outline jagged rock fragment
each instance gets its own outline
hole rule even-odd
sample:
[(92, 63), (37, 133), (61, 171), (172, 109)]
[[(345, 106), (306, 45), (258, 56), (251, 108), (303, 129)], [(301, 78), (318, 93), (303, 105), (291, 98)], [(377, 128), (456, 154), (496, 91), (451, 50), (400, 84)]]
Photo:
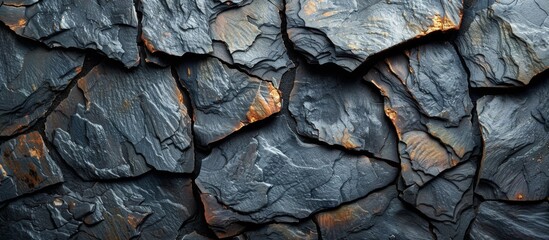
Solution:
[(139, 53), (137, 45), (138, 22), (133, 0), (104, 1), (74, 0), (41, 0), (32, 5), (22, 4), (8, 4), (0, 5), (0, 20), (19, 35), (24, 37), (42, 42), (51, 47), (91, 49), (100, 51), (110, 58), (120, 61), (128, 68), (139, 65)]
[(193, 198), (191, 180), (178, 177), (166, 178), (162, 176), (148, 175), (131, 181), (103, 183), (70, 183), (50, 192), (33, 195), (15, 201), (0, 210), (0, 234), (3, 238), (10, 239), (127, 239), (133, 238), (150, 239), (173, 239), (177, 237), (179, 228), (195, 213), (196, 204)]
[(547, 98), (549, 94), (549, 79), (545, 79), (525, 88), (523, 92), (494, 96), (485, 96), (477, 101), (477, 110), (484, 144), (483, 157), (479, 177), (479, 184), (476, 192), (486, 199), (515, 200), (529, 201), (546, 199), (549, 195), (549, 102)]
[(549, 202), (536, 203), (525, 205), (516, 205), (499, 202), (487, 201), (480, 204), (479, 210), (470, 230), (469, 238), (473, 240), (488, 239), (546, 239), (549, 234)]
[(84, 59), (84, 55), (70, 51), (48, 50), (17, 39), (14, 34), (4, 27), (0, 25), (0, 136), (9, 136), (22, 131), (35, 123), (37, 119), (43, 116), (51, 105), (58, 93), (66, 88), (70, 80), (80, 72)]
[(542, 0), (502, 1), (485, 0), (472, 3), (466, 11), (467, 19), (462, 28), (456, 42), (460, 52), (470, 72), (471, 87), (506, 87), (527, 85), (533, 77), (547, 69), (549, 65), (549, 23), (548, 18), (549, 2)]
[(31, 132), (31, 133), (19, 136), (0, 145), (0, 203), (14, 198), (43, 188), (64, 181), (63, 176), (59, 168), (50, 156), (41, 136), (38, 132)]
[(282, 102), (279, 90), (270, 82), (253, 77), (234, 69), (230, 68), (217, 59), (211, 58), (192, 59), (182, 62), (177, 69), (179, 77), (189, 92), (194, 110), (194, 133), (200, 144), (206, 145), (224, 138), (230, 134), (249, 124), (266, 118), (280, 111)]
[(46, 134), (64, 160), (84, 179), (112, 179), (139, 175), (153, 168), (158, 170), (183, 173), (191, 173), (194, 167), (194, 157), (190, 121), (183, 99), (169, 68), (154, 68), (143, 65), (133, 71), (126, 71), (104, 63), (94, 68), (84, 77), (79, 79), (76, 86), (47, 119), (46, 126)]
[(302, 52), (310, 62), (322, 64), (329, 63), (334, 63), (349, 71), (353, 71), (368, 57), (406, 41), (426, 35), (432, 32), (458, 29), (461, 21), (462, 1), (440, 1), (436, 0), (416, 1), (401, 0), (383, 1), (361, 1), (349, 0), (341, 1), (297, 0), (288, 0), (286, 6), (286, 12), (288, 24), (288, 35), (298, 51)]
[(242, 68), (252, 74), (266, 80), (273, 81), (277, 87), (282, 75), (294, 65), (287, 55), (282, 36), (280, 12), (282, 8), (282, 0), (263, 0), (215, 1), (142, 0), (143, 8), (143, 32), (142, 37), (148, 49), (152, 52), (162, 52), (180, 57), (186, 53), (207, 54), (215, 56), (232, 65), (233, 64)]
[(339, 145), (351, 150), (367, 151), (380, 158), (398, 162), (397, 138), (389, 120), (385, 115), (383, 108), (383, 99), (376, 88), (363, 82), (361, 78), (354, 77), (341, 71), (337, 72), (332, 69), (316, 69), (306, 64), (301, 64), (297, 70), (293, 87), (290, 97), (289, 109), (297, 123), (297, 130), (299, 134), (320, 140), (331, 145)]
[(310, 220), (297, 224), (292, 224), (274, 223), (263, 226), (257, 229), (248, 231), (242, 234), (241, 239), (248, 239), (252, 240), (255, 239), (259, 240), (260, 239), (270, 240), (291, 239), (315, 240), (319, 239), (318, 237), (317, 228), (314, 222)]
[(339, 204), (357, 199), (376, 189), (387, 185), (394, 180), (397, 173), (396, 169), (385, 162), (363, 156), (352, 155), (325, 147), (301, 142), (288, 126), (286, 116), (275, 117), (266, 127), (238, 135), (213, 149), (211, 154), (203, 160), (201, 171), (196, 181), (201, 192), (205, 210), (206, 220), (219, 237), (234, 236), (244, 229), (243, 223), (293, 222), (306, 217), (319, 210), (338, 206)]
[(320, 229), (323, 239), (433, 239), (429, 230), (429, 222), (417, 214), (407, 209), (403, 203), (398, 198), (398, 192), (394, 186), (390, 186), (380, 191), (372, 193), (366, 197), (350, 204), (344, 205), (334, 210), (319, 213), (315, 217)]

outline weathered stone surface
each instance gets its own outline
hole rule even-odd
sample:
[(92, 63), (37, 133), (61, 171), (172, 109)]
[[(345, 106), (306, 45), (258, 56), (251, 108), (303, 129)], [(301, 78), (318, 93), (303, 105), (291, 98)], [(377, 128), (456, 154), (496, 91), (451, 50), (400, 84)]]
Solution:
[(194, 122), (193, 126), (195, 135), (200, 144), (205, 145), (222, 139), (246, 125), (266, 118), (280, 111), (282, 102), (279, 90), (275, 88), (271, 82), (252, 77), (235, 69), (230, 68), (217, 59), (211, 58), (190, 59), (183, 61), (177, 68), (179, 78), (189, 92), (194, 110), (193, 115)]
[(517, 200), (525, 201), (546, 199), (549, 195), (549, 102), (547, 98), (549, 94), (549, 78), (530, 86), (520, 93), (495, 96), (486, 96), (478, 100), (477, 107), (484, 145), (483, 156), (479, 177), (479, 184), (476, 192), (486, 199)]
[(469, 237), (474, 240), (481, 239), (546, 239), (549, 234), (549, 203), (545, 202), (526, 205), (515, 205), (498, 202), (487, 201), (480, 204), (478, 213), (472, 225)]
[(41, 136), (38, 132), (32, 132), (25, 135), (21, 135), (0, 145), (0, 203), (5, 201), (43, 188), (63, 181), (63, 176), (57, 165), (50, 156)]
[(64, 160), (84, 179), (112, 179), (139, 175), (153, 168), (164, 171), (190, 173), (194, 167), (194, 157), (190, 121), (183, 99), (169, 68), (154, 68), (143, 65), (133, 71), (125, 71), (105, 63), (94, 68), (84, 77), (78, 80), (77, 85), (47, 119), (46, 126), (47, 137), (54, 145)]
[(320, 213), (315, 216), (317, 222), (323, 239), (432, 239), (428, 221), (412, 211), (408, 210), (398, 198), (398, 193), (394, 185), (373, 193), (366, 197), (347, 205), (344, 205), (334, 210)]
[(181, 56), (186, 53), (211, 54), (231, 64), (237, 65), (250, 73), (263, 79), (273, 81), (277, 86), (283, 74), (294, 65), (287, 55), (282, 37), (280, 12), (282, 8), (282, 0), (263, 0), (215, 1), (192, 1), (170, 0), (157, 1), (149, 0), (142, 0), (143, 8), (143, 33), (142, 37), (148, 49), (152, 52), (158, 51), (177, 56)]
[[(139, 54), (137, 44), (138, 22), (133, 0), (110, 1), (66, 0), (42, 0), (40, 1), (19, 1), (15, 4), (6, 3), (0, 6), (0, 20), (19, 35), (28, 38), (42, 42), (50, 47), (83, 48), (99, 50), (110, 58), (120, 61), (127, 67), (133, 67), (139, 65)], [(32, 2), (37, 3), (26, 6), (24, 5)]]
[(320, 140), (331, 145), (339, 145), (354, 150), (367, 151), (378, 157), (398, 163), (397, 138), (390, 121), (385, 115), (383, 108), (383, 99), (376, 88), (368, 85), (359, 78), (340, 72), (336, 72), (332, 69), (316, 69), (306, 64), (301, 64), (297, 70), (293, 87), (290, 97), (289, 109), (297, 123), (297, 130), (299, 134)]
[(45, 114), (59, 92), (66, 88), (70, 80), (80, 72), (84, 59), (84, 54), (72, 52), (64, 52), (57, 50), (49, 50), (32, 45), (25, 41), (19, 41), (14, 34), (4, 27), (0, 25), (0, 136), (8, 136), (23, 131)]
[(294, 239), (313, 240), (319, 239), (318, 237), (317, 228), (314, 222), (309, 220), (302, 223), (296, 224), (289, 224), (277, 223), (269, 224), (258, 229), (248, 231), (241, 235), (242, 239), (258, 240), (262, 239), (271, 240)]
[(298, 51), (302, 52), (311, 62), (322, 64), (329, 63), (334, 63), (349, 71), (353, 70), (369, 57), (400, 43), (426, 35), (432, 32), (458, 29), (461, 21), (462, 1), (440, 1), (436, 0), (416, 1), (406, 1), (402, 0), (390, 1), (357, 1), (353, 0), (337, 1), (302, 0), (288, 0), (286, 7), (286, 11), (288, 22), (288, 35)]
[(148, 175), (131, 181), (108, 183), (77, 183), (73, 182), (54, 191), (46, 193), (41, 193), (20, 199), (0, 209), (0, 235), (7, 239), (67, 239), (71, 238), (80, 239), (128, 239), (137, 237), (143, 239), (175, 239), (178, 234), (178, 230), (195, 212), (196, 204), (193, 198), (191, 180), (177, 177), (166, 178), (161, 176)]
[(464, 24), (456, 41), (459, 50), (471, 74), (470, 79), (471, 87), (498, 87), (521, 86), (528, 84), (533, 76), (547, 69), (549, 65), (549, 23), (547, 19), (549, 10), (549, 2), (543, 0), (503, 1), (483, 0), (485, 1), (473, 1), (466, 10), (467, 20)]
[(264, 223), (272, 221), (283, 222), (294, 222), (320, 210), (337, 206), (342, 203), (357, 199), (376, 189), (387, 185), (394, 180), (397, 173), (396, 169), (385, 162), (363, 156), (350, 155), (338, 150), (333, 150), (320, 146), (301, 142), (289, 128), (285, 117), (281, 116), (276, 118), (265, 127), (239, 135), (213, 149), (211, 154), (203, 160), (201, 170), (196, 182), (202, 193), (202, 198), (206, 211), (206, 219), (219, 237), (233, 236), (244, 229), (243, 223)]

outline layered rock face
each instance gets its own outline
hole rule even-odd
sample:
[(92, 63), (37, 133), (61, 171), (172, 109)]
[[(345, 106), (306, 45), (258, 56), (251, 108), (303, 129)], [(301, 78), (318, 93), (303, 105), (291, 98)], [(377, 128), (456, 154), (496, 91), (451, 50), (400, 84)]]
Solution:
[(549, 30), (549, 2), (541, 0), (364, 1), (350, 0), (120, 0), (0, 0), (0, 235), (2, 239), (454, 239), (546, 239), (549, 234)]

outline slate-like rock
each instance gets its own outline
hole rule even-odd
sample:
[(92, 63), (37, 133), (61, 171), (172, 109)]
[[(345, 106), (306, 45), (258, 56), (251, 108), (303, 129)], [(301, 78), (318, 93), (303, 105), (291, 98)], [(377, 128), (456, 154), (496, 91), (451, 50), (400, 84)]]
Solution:
[[(108, 1), (104, 0), (95, 1), (83, 0), (41, 0), (32, 5), (18, 4), (8, 4), (0, 5), (0, 20), (19, 35), (28, 38), (42, 42), (51, 47), (91, 49), (100, 51), (110, 58), (120, 61), (128, 68), (139, 65), (139, 53), (137, 45), (138, 22), (133, 0)], [(30, 1), (22, 1), (28, 3)]]
[(340, 71), (335, 73), (333, 69), (318, 69), (306, 64), (301, 64), (297, 70), (293, 87), (290, 97), (289, 109), (297, 123), (297, 130), (299, 134), (320, 140), (331, 145), (339, 145), (351, 150), (367, 151), (380, 158), (398, 162), (397, 140), (396, 135), (389, 119), (385, 116), (383, 105), (383, 99), (376, 88), (368, 85), (359, 77), (354, 77)]
[(479, 184), (476, 191), (486, 199), (515, 200), (529, 201), (546, 199), (549, 195), (549, 102), (547, 98), (549, 94), (549, 79), (544, 79), (538, 83), (529, 86), (521, 92), (514, 94), (507, 94), (495, 96), (486, 96), (477, 101), (477, 110), (484, 144), (483, 157), (479, 177)]
[(47, 137), (54, 145), (64, 160), (84, 179), (112, 179), (139, 175), (153, 168), (158, 170), (183, 173), (191, 173), (194, 167), (194, 157), (190, 121), (183, 99), (169, 68), (155, 68), (144, 65), (131, 71), (121, 69), (104, 63), (92, 69), (85, 77), (79, 79), (76, 86), (47, 119), (46, 128)]
[(271, 82), (262, 80), (248, 75), (235, 69), (230, 68), (216, 58), (208, 57), (209, 58), (191, 59), (183, 61), (177, 68), (179, 78), (189, 92), (193, 107), (194, 133), (200, 144), (206, 145), (224, 138), (230, 134), (249, 124), (266, 118), (280, 111), (282, 103), (280, 92)]
[(549, 202), (544, 202), (525, 205), (515, 205), (498, 202), (487, 201), (480, 204), (478, 213), (472, 225), (469, 236), (471, 240), (484, 239), (546, 239), (549, 234)]
[(0, 210), (0, 234), (3, 238), (10, 239), (126, 239), (134, 238), (149, 239), (176, 239), (179, 228), (196, 212), (196, 203), (193, 198), (191, 181), (185, 178), (148, 175), (140, 178), (129, 181), (105, 183), (71, 183), (67, 186), (60, 187), (54, 191), (32, 195), (13, 202)]
[(416, 1), (401, 0), (381, 1), (368, 0), (364, 1), (348, 0), (341, 1), (309, 0), (288, 0), (286, 6), (286, 12), (288, 24), (288, 35), (298, 51), (302, 52), (310, 62), (322, 64), (329, 63), (334, 63), (351, 72), (370, 56), (409, 40), (423, 36), (436, 31), (444, 31), (458, 29), (461, 21), (462, 1), (440, 1), (436, 0)]
[(317, 222), (319, 226), (323, 239), (433, 239), (429, 230), (429, 222), (414, 212), (406, 208), (404, 204), (398, 199), (398, 193), (394, 185), (380, 191), (372, 193), (366, 197), (350, 204), (344, 205), (334, 210), (320, 213), (315, 216)]
[(0, 203), (5, 201), (43, 188), (63, 181), (63, 175), (56, 163), (51, 158), (41, 136), (38, 132), (31, 132), (31, 133), (19, 136), (0, 145)]
[(286, 117), (278, 116), (264, 128), (254, 130), (234, 137), (212, 150), (211, 154), (202, 161), (202, 168), (196, 182), (202, 194), (202, 200), (205, 206), (206, 220), (219, 237), (233, 236), (244, 230), (244, 223), (293, 222), (305, 218), (320, 210), (338, 206), (339, 204), (357, 199), (376, 189), (386, 186), (394, 180), (397, 170), (385, 162), (363, 156), (353, 155), (321, 146), (301, 142), (288, 126)]
[(186, 53), (207, 54), (215, 56), (232, 65), (233, 64), (242, 68), (252, 74), (266, 80), (273, 81), (277, 87), (282, 75), (294, 65), (289, 58), (282, 37), (280, 11), (282, 11), (282, 0), (257, 0), (221, 1), (142, 0), (143, 8), (143, 31), (142, 38), (150, 52), (158, 51), (177, 56), (181, 56)]
[(15, 35), (5, 27), (0, 26), (0, 136), (9, 136), (22, 131), (35, 123), (37, 119), (43, 116), (51, 105), (58, 93), (66, 88), (70, 80), (80, 72), (84, 59), (84, 55), (70, 51), (48, 50), (17, 39)]
[[(509, 0), (505, 1), (479, 1), (466, 10), (468, 15), (475, 17), (465, 23), (456, 41), (459, 50), (470, 72), (471, 87), (506, 87), (527, 85), (533, 77), (547, 69), (549, 65), (549, 23), (547, 19), (549, 10), (549, 2), (542, 0), (532, 0), (514, 1)], [(491, 3), (490, 7), (484, 8)]]
[(240, 236), (239, 235), (240, 239), (259, 240), (273, 240), (292, 239), (315, 240), (319, 239), (316, 226), (314, 222), (310, 220), (304, 222), (296, 224), (272, 223), (253, 230), (247, 231)]

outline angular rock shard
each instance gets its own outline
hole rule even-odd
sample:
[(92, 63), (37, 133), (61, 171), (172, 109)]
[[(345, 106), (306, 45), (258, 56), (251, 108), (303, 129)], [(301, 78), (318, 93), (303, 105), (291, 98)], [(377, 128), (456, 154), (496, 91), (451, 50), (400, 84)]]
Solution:
[[(466, 9), (468, 18), (460, 32), (456, 42), (460, 52), (470, 72), (471, 87), (506, 87), (527, 85), (534, 76), (549, 68), (549, 23), (548, 19), (549, 2), (542, 0), (525, 0), (523, 1), (479, 1)], [(485, 7), (490, 4), (489, 8)]]
[(549, 234), (549, 203), (547, 202), (525, 205), (515, 205), (498, 202), (487, 201), (480, 204), (479, 210), (470, 230), (469, 238), (473, 240), (482, 239), (545, 239)]
[(127, 68), (139, 65), (139, 53), (137, 45), (138, 22), (133, 0), (107, 1), (67, 0), (41, 0), (32, 5), (18, 4), (9, 4), (0, 5), (0, 20), (19, 35), (24, 37), (42, 42), (51, 47), (93, 49), (102, 52), (110, 58), (122, 62)]
[(286, 12), (288, 24), (288, 35), (298, 51), (302, 52), (310, 62), (322, 64), (329, 63), (334, 63), (349, 71), (353, 71), (368, 57), (406, 41), (426, 35), (432, 32), (458, 29), (461, 21), (462, 1), (440, 1), (436, 0), (416, 1), (357, 1), (353, 0), (337, 1), (301, 0), (288, 0), (286, 6)]
[(479, 177), (479, 184), (476, 192), (486, 199), (515, 200), (522, 201), (542, 200), (549, 197), (549, 105), (547, 98), (549, 94), (549, 79), (544, 79), (538, 83), (529, 86), (520, 93), (495, 96), (486, 96), (477, 101), (477, 110), (484, 144), (483, 157)]
[(84, 60), (84, 54), (69, 51), (49, 50), (35, 46), (25, 41), (18, 40), (14, 34), (4, 27), (0, 27), (0, 136), (9, 136), (25, 130), (45, 114), (59, 92), (65, 89), (69, 82), (73, 78), (81, 71)]
[(301, 142), (290, 129), (285, 117), (281, 116), (274, 119), (267, 127), (239, 135), (213, 149), (211, 154), (203, 160), (201, 170), (196, 182), (202, 194), (202, 199), (205, 205), (206, 220), (219, 237), (234, 236), (244, 229), (244, 223), (293, 222), (307, 217), (316, 211), (337, 206), (342, 203), (354, 200), (364, 196), (374, 190), (387, 185), (394, 180), (398, 170), (384, 162), (363, 156), (350, 155), (340, 151)]
[(315, 240), (319, 239), (316, 226), (314, 222), (310, 220), (297, 224), (290, 224), (276, 223), (270, 224), (263, 226), (258, 229), (248, 231), (241, 235), (245, 239), (262, 239), (269, 240), (292, 239)]
[(0, 234), (7, 239), (128, 239), (134, 238), (151, 239), (175, 239), (178, 235), (178, 229), (196, 212), (196, 204), (193, 198), (191, 180), (177, 177), (165, 178), (161, 176), (151, 175), (130, 181), (111, 183), (85, 183), (72, 181), (67, 185), (48, 193), (41, 193), (17, 200), (0, 210)]
[(339, 145), (351, 150), (367, 151), (380, 158), (398, 162), (397, 139), (390, 121), (385, 115), (383, 108), (383, 99), (376, 88), (363, 82), (361, 78), (354, 77), (342, 72), (335, 72), (331, 69), (320, 70), (306, 64), (301, 64), (297, 70), (293, 87), (290, 97), (289, 109), (297, 123), (297, 130), (299, 134), (320, 140), (331, 145)]
[(31, 132), (31, 133), (19, 136), (0, 145), (0, 203), (25, 194), (30, 193), (43, 188), (64, 181), (63, 176), (59, 168), (50, 156), (41, 136), (38, 132)]
[(366, 197), (348, 205), (344, 205), (334, 210), (320, 213), (315, 216), (317, 222), (319, 226), (323, 239), (433, 239), (429, 230), (429, 222), (417, 214), (407, 209), (404, 205), (398, 198), (398, 192), (394, 186), (390, 186), (380, 191), (372, 193)]
[(179, 77), (185, 87), (189, 91), (194, 111), (194, 133), (200, 144), (206, 145), (224, 138), (230, 134), (249, 124), (266, 118), (280, 111), (282, 102), (279, 90), (275, 88), (271, 82), (252, 77), (235, 69), (230, 68), (216, 58), (206, 58), (187, 60), (181, 63), (177, 69)]
[(142, 0), (143, 8), (143, 31), (142, 38), (150, 52), (158, 51), (177, 56), (181, 56), (186, 53), (209, 54), (217, 57), (230, 64), (237, 65), (252, 74), (266, 80), (273, 81), (277, 87), (282, 75), (294, 65), (287, 55), (282, 36), (280, 12), (282, 8), (282, 0), (263, 0), (215, 1), (188, 1), (174, 0), (168, 1)]
[(46, 120), (46, 134), (64, 160), (84, 179), (112, 179), (139, 175), (153, 168), (158, 170), (183, 173), (191, 173), (194, 167), (194, 157), (190, 121), (183, 99), (169, 68), (154, 68), (143, 65), (133, 71), (125, 71), (105, 63), (94, 68), (84, 77), (78, 80), (77, 85)]

